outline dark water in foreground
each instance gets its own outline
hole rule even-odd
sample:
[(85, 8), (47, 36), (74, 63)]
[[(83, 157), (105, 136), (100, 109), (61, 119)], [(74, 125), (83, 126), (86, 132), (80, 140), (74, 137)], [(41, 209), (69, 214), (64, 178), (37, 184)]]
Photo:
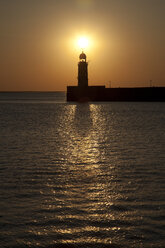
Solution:
[(65, 103), (65, 93), (16, 93), (10, 94), (0, 93), (0, 201), (0, 247), (85, 247), (100, 248), (104, 247), (127, 248), (165, 248), (165, 103), (110, 103), (71, 104)]

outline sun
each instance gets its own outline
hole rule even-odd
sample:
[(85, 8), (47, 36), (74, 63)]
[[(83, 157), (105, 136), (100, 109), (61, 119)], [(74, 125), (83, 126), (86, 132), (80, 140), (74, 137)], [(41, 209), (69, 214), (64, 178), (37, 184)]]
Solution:
[(84, 49), (86, 49), (89, 45), (89, 39), (86, 37), (79, 37), (77, 41), (78, 47), (83, 50)]

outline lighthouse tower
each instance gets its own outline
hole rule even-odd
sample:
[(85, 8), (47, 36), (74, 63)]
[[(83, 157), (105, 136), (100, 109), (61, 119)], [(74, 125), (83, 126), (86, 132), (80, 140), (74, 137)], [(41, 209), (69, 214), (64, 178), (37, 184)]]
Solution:
[(86, 54), (82, 52), (79, 57), (78, 70), (78, 87), (81, 88), (87, 88), (88, 86), (88, 63), (86, 61)]

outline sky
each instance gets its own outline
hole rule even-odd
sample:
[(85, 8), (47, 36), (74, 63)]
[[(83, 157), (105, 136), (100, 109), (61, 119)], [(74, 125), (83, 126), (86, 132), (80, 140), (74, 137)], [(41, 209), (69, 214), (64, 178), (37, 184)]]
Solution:
[(67, 85), (77, 85), (77, 66), (81, 50), (77, 45), (76, 41), (78, 37), (86, 36), (89, 40), (89, 46), (85, 50), (88, 62), (89, 85), (104, 85), (114, 87), (162, 86), (165, 86), (165, 0), (0, 0), (0, 91), (65, 91)]

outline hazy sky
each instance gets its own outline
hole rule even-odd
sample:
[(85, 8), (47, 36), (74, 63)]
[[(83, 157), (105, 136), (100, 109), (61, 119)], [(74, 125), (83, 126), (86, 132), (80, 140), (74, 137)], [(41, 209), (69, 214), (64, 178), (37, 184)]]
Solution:
[(99, 84), (108, 86), (108, 82), (111, 81), (111, 87), (134, 86), (149, 86), (152, 79), (152, 85), (161, 85), (165, 86), (165, 0), (0, 0), (0, 90), (20, 91), (25, 90), (31, 91), (36, 90), (40, 91), (65, 90), (67, 85), (77, 85), (77, 65), (79, 54), (81, 51), (75, 44), (76, 37), (85, 35), (90, 38), (91, 42), (90, 46), (86, 50), (87, 56), (89, 63), (89, 85)]

